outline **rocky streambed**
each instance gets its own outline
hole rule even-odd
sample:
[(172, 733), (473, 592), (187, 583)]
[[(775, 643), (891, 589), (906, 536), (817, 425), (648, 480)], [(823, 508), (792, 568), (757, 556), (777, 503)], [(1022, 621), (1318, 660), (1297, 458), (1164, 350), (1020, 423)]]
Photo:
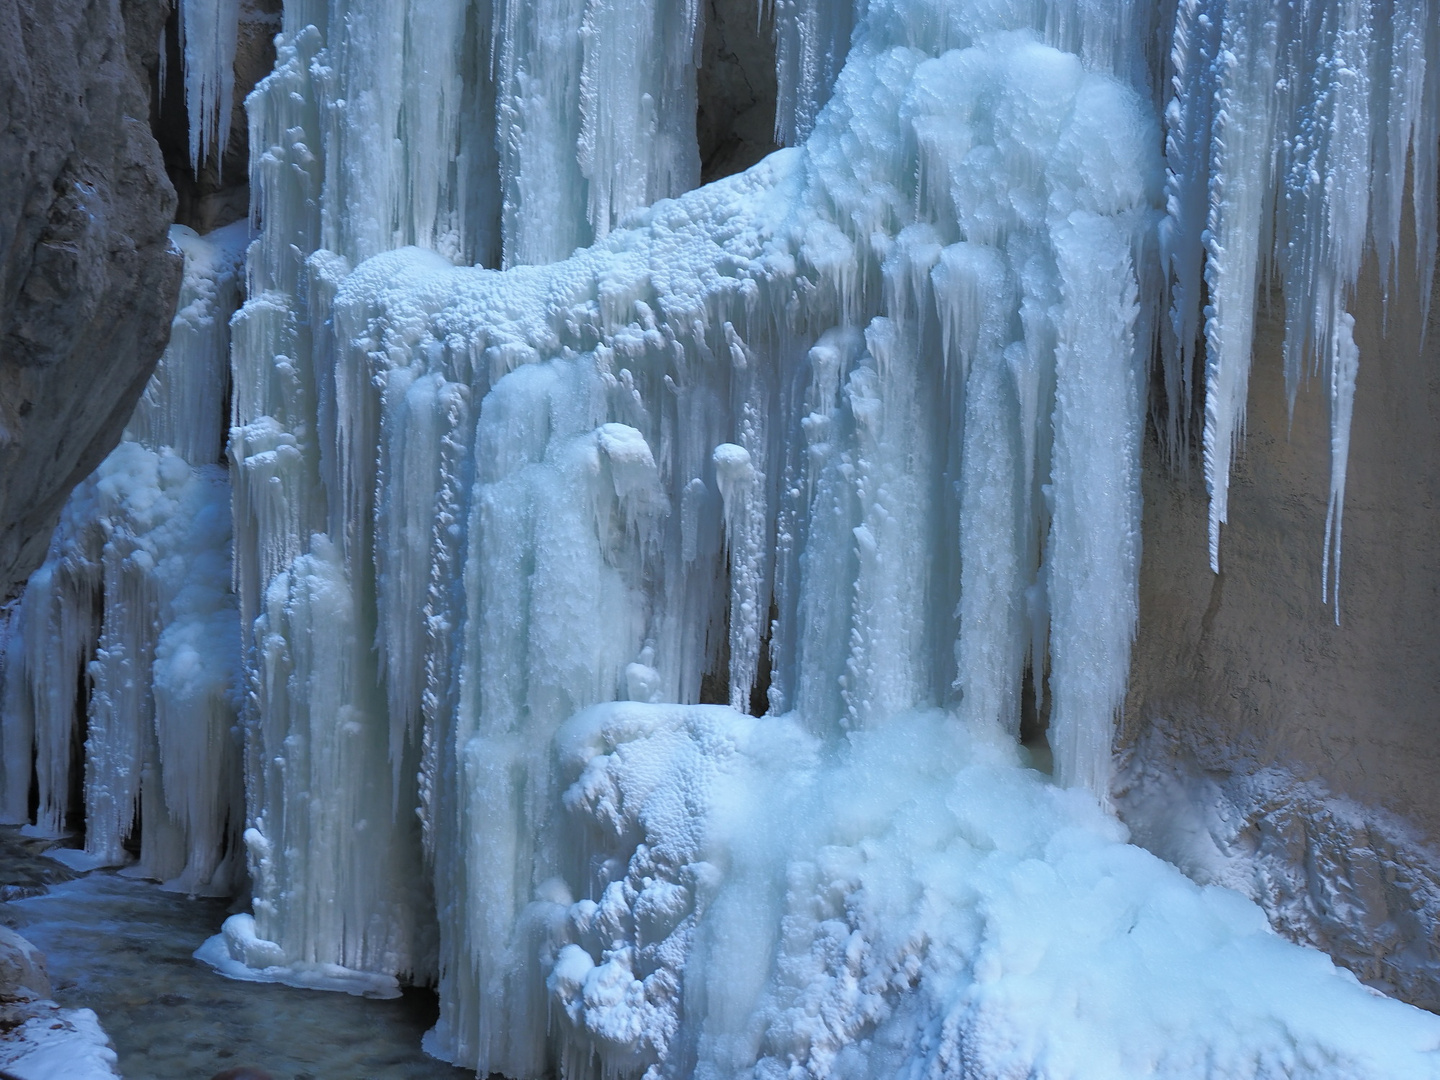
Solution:
[[(435, 1022), (435, 995), (423, 990), (408, 990), (398, 999), (381, 1001), (267, 984), (230, 981), (192, 957), (195, 948), (217, 931), (231, 908), (227, 901), (168, 894), (154, 884), (104, 870), (79, 875), (42, 853), (47, 844), (5, 827), (0, 834), (0, 923), (19, 932), (43, 953), (53, 999), (63, 1009), (93, 1009), (114, 1047), (120, 1074), (129, 1080), (200, 1080), (239, 1066), (254, 1066), (281, 1080), (443, 1080), (474, 1075), (424, 1055), (420, 1037)], [(2, 1064), (7, 1035), (0, 1033), (0, 1065), (27, 1080), (43, 1080), (51, 1074), (27, 1074), (24, 1063)]]

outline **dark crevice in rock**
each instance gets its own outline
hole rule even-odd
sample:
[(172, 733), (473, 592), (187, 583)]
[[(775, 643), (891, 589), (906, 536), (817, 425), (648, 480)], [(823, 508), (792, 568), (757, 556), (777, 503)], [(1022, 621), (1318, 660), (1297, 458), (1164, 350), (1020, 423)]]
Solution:
[(249, 145), (244, 100), (257, 83), (272, 71), (275, 58), (274, 37), (281, 27), (281, 0), (253, 0), (242, 5), (238, 25), (230, 131), (222, 154), (217, 159), (213, 154), (201, 161), (198, 173), (192, 166), (189, 139), (190, 122), (185, 93), (184, 65), (180, 47), (178, 10), (172, 9), (164, 29), (165, 64), (163, 85), (158, 68), (153, 74), (151, 125), (164, 158), (165, 168), (177, 192), (176, 223), (191, 227), (202, 234), (246, 217), (249, 207)]
[(702, 184), (740, 172), (778, 148), (774, 137), (776, 100), (775, 44), (772, 26), (760, 23), (753, 0), (705, 0), (702, 11), (703, 25), (702, 63), (697, 74), (697, 138), (700, 152)]

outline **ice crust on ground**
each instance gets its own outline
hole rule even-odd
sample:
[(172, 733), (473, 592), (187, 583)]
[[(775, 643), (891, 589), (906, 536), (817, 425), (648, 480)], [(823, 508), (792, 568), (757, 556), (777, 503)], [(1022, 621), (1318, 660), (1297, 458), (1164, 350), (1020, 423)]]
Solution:
[(60, 1009), (51, 1002), (47, 1010), (41, 1002), (36, 1012), (17, 1027), (7, 1030), (5, 1040), (0, 1045), (0, 1066), (22, 1080), (114, 1080), (120, 1076), (117, 1067), (117, 1056), (93, 1011), (89, 1009)]
[[(696, 5), (592, 0), (430, 4), (289, 0), (273, 73), (250, 97), (253, 218), (243, 305), (212, 239), (179, 236), (190, 268), (171, 355), (127, 442), (71, 503), (54, 552), (7, 625), (5, 812), (24, 817), (34, 739), (43, 829), (62, 829), (76, 680), (93, 641), (86, 850), (114, 859), (142, 801), (141, 867), (194, 889), (230, 880), (218, 861), (245, 852), (254, 903), (200, 954), (235, 976), (388, 993), (399, 979), (438, 980), (441, 1015), (426, 1048), (484, 1074), (594, 1076), (1435, 1076), (1440, 1021), (1372, 994), (1324, 958), (1268, 934), (1261, 910), (1225, 890), (1200, 888), (1134, 846), (1107, 812), (1112, 718), (1124, 695), (1135, 619), (1146, 364), (1158, 342), (1171, 401), (1158, 420), (1179, 452), (1205, 363), (1205, 440), (1217, 538), (1231, 444), (1242, 423), (1254, 304), (1273, 275), (1298, 313), (1291, 357), (1318, 358), (1333, 392), (1330, 545), (1338, 562), (1349, 397), (1360, 365), (1343, 307), (1367, 241), (1397, 237), (1406, 153), (1432, 203), (1440, 21), (1376, 0), (1178, 6), (1008, 0), (776, 0), (783, 149), (743, 174), (692, 191)], [(230, 328), (233, 594), (220, 477), (190, 455), (210, 445), (224, 324)], [(1025, 671), (1049, 704), (1058, 787), (1017, 763)], [(1434, 216), (1416, 202), (1418, 246), (1434, 262)], [(233, 741), (236, 714), (244, 737), (244, 840)], [(767, 717), (743, 716), (767, 672)], [(1361, 199), (1357, 168), (1389, 193)]]
[(1133, 841), (1172, 863), (1197, 882), (1230, 887), (1260, 905), (1274, 927), (1289, 938), (1323, 950), (1371, 985), (1435, 1012), (1440, 1003), (1434, 984), (1440, 968), (1440, 950), (1427, 934), (1440, 910), (1440, 863), (1424, 836), (1398, 815), (1334, 794), (1321, 780), (1297, 774), (1283, 763), (1225, 743), (1202, 725), (1161, 721), (1119, 759), (1114, 789), (1117, 811), (1131, 829)]
[(305, 989), (336, 991), (364, 997), (384, 999), (398, 997), (401, 993), (395, 976), (351, 970), (332, 963), (299, 964), (287, 961), (279, 946), (256, 936), (253, 916), (242, 913), (229, 917), (223, 925), (222, 932), (206, 940), (193, 954), (196, 959), (208, 964), (226, 977), (242, 981), (279, 983)]

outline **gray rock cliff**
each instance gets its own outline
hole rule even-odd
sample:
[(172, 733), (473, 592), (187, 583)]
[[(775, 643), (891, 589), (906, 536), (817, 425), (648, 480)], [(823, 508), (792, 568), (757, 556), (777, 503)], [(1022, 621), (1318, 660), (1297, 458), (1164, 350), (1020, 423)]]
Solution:
[(15, 594), (41, 560), (67, 494), (113, 448), (169, 336), (182, 265), (167, 236), (176, 198), (150, 127), (150, 84), (168, 4), (163, 0), (0, 0), (0, 601)]

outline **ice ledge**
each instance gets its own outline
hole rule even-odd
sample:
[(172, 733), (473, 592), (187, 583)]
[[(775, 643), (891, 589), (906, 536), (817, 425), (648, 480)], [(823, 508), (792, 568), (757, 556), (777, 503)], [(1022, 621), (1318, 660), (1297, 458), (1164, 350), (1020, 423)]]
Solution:
[(206, 940), (193, 954), (195, 958), (211, 966), (221, 975), (239, 981), (277, 983), (303, 989), (334, 991), (375, 999), (399, 998), (401, 992), (398, 981), (394, 976), (359, 971), (330, 963), (286, 962), (281, 946), (257, 936), (253, 915), (237, 914), (225, 920), (220, 933)]

